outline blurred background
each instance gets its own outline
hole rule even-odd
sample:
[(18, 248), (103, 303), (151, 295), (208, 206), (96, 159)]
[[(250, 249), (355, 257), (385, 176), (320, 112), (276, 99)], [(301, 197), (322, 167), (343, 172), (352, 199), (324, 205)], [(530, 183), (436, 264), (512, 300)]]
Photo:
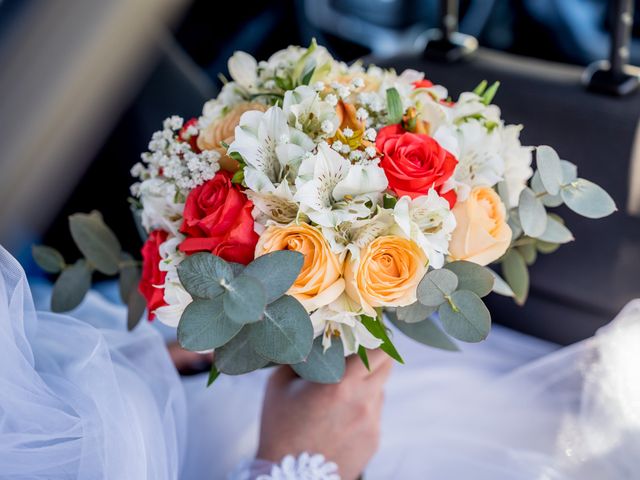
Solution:
[[(164, 118), (171, 115), (198, 116), (205, 101), (215, 95), (220, 85), (217, 74), (226, 72), (226, 60), (235, 50), (244, 50), (261, 59), (290, 44), (308, 45), (313, 36), (337, 58), (349, 62), (361, 57), (384, 66), (424, 70), (428, 78), (449, 88), (453, 98), (461, 91), (472, 89), (481, 79), (503, 82), (497, 99), (507, 123), (524, 123), (523, 144), (552, 144), (562, 156), (578, 164), (582, 175), (599, 183), (614, 196), (620, 212), (603, 221), (593, 222), (563, 211), (578, 241), (538, 260), (532, 271), (531, 299), (523, 309), (500, 297), (490, 299), (494, 319), (515, 328), (565, 344), (586, 337), (611, 318), (627, 301), (640, 295), (640, 147), (636, 147), (640, 94), (616, 97), (586, 91), (581, 81), (586, 65), (609, 56), (611, 31), (616, 20), (613, 0), (461, 0), (459, 6), (459, 31), (477, 38), (481, 49), (467, 61), (448, 64), (424, 58), (428, 30), (440, 25), (440, 0), (297, 0), (228, 2), (197, 0), (0, 0), (0, 227), (0, 242), (22, 261), (32, 275), (39, 274), (30, 262), (30, 244), (45, 243), (60, 249), (69, 259), (76, 256), (66, 227), (69, 213), (99, 209), (129, 251), (138, 251), (141, 245), (128, 206), (129, 171)], [(631, 64), (640, 65), (640, 18), (635, 14), (627, 55)]]

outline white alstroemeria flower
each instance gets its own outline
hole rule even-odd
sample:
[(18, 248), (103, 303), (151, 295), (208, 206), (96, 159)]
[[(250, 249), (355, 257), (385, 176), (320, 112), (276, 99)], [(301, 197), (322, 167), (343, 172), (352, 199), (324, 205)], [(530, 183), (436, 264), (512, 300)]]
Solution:
[(234, 82), (229, 82), (223, 86), (217, 97), (206, 102), (203, 107), (202, 114), (199, 118), (199, 127), (204, 128), (214, 121), (224, 116), (227, 111), (240, 103), (247, 101), (239, 92), (239, 86)]
[(252, 111), (244, 112), (235, 131), (235, 139), (229, 147), (228, 152), (240, 154), (246, 163), (244, 174), (245, 181), (249, 189), (258, 192), (272, 192), (280, 182), (286, 179), (290, 182), (294, 179), (303, 156), (314, 148), (315, 144), (309, 137), (302, 132), (288, 125), (282, 109), (276, 106), (269, 108), (266, 112)]
[(464, 201), (474, 186), (494, 186), (503, 179), (505, 164), (500, 152), (501, 146), (500, 132), (498, 126), (490, 131), (480, 122), (476, 120), (470, 120), (455, 128), (448, 126), (441, 127), (434, 135), (435, 139), (458, 159), (458, 164), (447, 186), (454, 186), (460, 201)]
[(522, 146), (518, 137), (523, 126), (517, 125), (509, 125), (500, 129), (501, 143), (501, 148), (500, 153), (504, 162), (504, 182), (507, 192), (507, 208), (512, 208), (518, 204), (520, 194), (525, 187), (526, 183), (533, 174), (531, 166), (532, 158), (532, 148)]
[(305, 86), (299, 86), (294, 90), (286, 92), (284, 96), (283, 109), (289, 124), (309, 135), (316, 137), (318, 136), (326, 138), (332, 137), (335, 133), (339, 126), (339, 119), (335, 108), (328, 102), (323, 100), (315, 89)]
[(238, 85), (250, 91), (254, 90), (257, 86), (258, 81), (257, 70), (257, 63), (254, 57), (247, 53), (241, 51), (237, 51), (228, 59), (228, 69), (231, 77)]
[(363, 313), (361, 307), (351, 300), (346, 294), (342, 294), (338, 299), (330, 304), (315, 311), (311, 316), (315, 336), (323, 335), (322, 343), (325, 351), (331, 346), (332, 338), (336, 334), (343, 343), (345, 356), (356, 353), (360, 345), (368, 349), (374, 349), (380, 346), (382, 342), (368, 331), (361, 322), (359, 316)]
[(165, 282), (164, 289), (164, 299), (167, 305), (158, 307), (154, 312), (159, 321), (171, 327), (177, 327), (181, 316), (185, 309), (193, 300), (190, 294), (184, 288), (177, 279), (173, 281)]
[(485, 105), (477, 94), (470, 92), (463, 92), (456, 103), (451, 108), (451, 121), (455, 123), (461, 121), (466, 118), (474, 116), (480, 116), (490, 122), (499, 123), (501, 115), (500, 109), (495, 105)]
[(320, 143), (317, 154), (304, 160), (300, 166), (296, 181), (297, 191), (294, 198), (300, 205), (302, 211), (308, 215), (311, 220), (321, 226), (328, 227), (334, 227), (345, 221), (354, 221), (371, 211), (368, 202), (375, 203), (376, 197), (387, 188), (388, 182), (384, 172), (379, 166), (373, 163), (366, 165), (353, 165), (345, 158), (336, 152), (326, 143)]
[(337, 254), (342, 254), (351, 253), (351, 258), (356, 260), (360, 258), (360, 250), (376, 238), (387, 233), (394, 224), (394, 220), (391, 210), (378, 208), (378, 212), (371, 218), (368, 218), (351, 222), (344, 222), (335, 227), (322, 227), (323, 234), (329, 243), (331, 250)]
[(452, 233), (456, 225), (455, 217), (451, 211), (447, 200), (439, 196), (434, 189), (430, 189), (426, 196), (420, 196), (412, 200), (407, 196), (400, 197), (394, 208), (393, 214), (396, 224), (394, 230), (396, 234), (412, 240), (420, 246), (428, 258), (430, 266), (434, 268), (441, 268), (444, 264), (445, 257), (448, 252), (448, 247)]
[(255, 227), (261, 226), (260, 230), (255, 230), (260, 235), (269, 221), (285, 225), (294, 221), (298, 215), (298, 204), (293, 200), (293, 196), (288, 182), (281, 182), (273, 191), (256, 192), (249, 190), (245, 190), (246, 195), (254, 204), (254, 208), (252, 213), (255, 221)]

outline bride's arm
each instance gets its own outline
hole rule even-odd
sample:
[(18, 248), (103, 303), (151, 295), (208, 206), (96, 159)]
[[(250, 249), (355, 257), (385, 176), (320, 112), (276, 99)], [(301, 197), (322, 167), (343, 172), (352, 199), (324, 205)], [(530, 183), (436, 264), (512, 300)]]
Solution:
[(359, 476), (377, 449), (379, 437), (380, 417), (383, 400), (383, 388), (391, 368), (391, 361), (382, 351), (374, 351), (370, 355), (371, 372), (367, 370), (356, 356), (348, 359), (345, 375), (341, 383), (334, 385), (323, 385), (310, 383), (298, 378), (289, 367), (280, 367), (271, 377), (267, 386), (262, 414), (260, 442), (256, 460), (238, 468), (230, 478), (234, 480), (294, 480), (300, 478), (319, 480), (354, 480)]

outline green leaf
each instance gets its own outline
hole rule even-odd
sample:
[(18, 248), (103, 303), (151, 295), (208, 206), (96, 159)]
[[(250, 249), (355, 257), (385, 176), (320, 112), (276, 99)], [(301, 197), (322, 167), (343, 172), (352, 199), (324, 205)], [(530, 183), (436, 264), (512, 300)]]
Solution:
[(495, 96), (497, 92), (500, 85), (500, 81), (495, 81), (482, 95), (481, 100), (484, 105), (490, 105)]
[(397, 198), (391, 195), (385, 194), (383, 196), (383, 207), (386, 209), (393, 209), (397, 203)]
[(271, 303), (285, 294), (298, 277), (304, 263), (304, 255), (298, 252), (286, 250), (272, 252), (258, 257), (247, 266), (244, 273), (260, 280), (265, 290), (267, 303)]
[(287, 364), (294, 364), (303, 361), (311, 350), (313, 339), (313, 327), (309, 315), (301, 304), (293, 297), (285, 295), (266, 307), (263, 320), (251, 325), (249, 338), (252, 346), (258, 354), (276, 363)]
[(605, 217), (609, 215), (617, 210), (615, 203), (606, 191), (596, 184), (584, 179), (579, 178), (561, 189), (561, 196), (565, 203), (570, 209), (579, 214), (586, 217), (595, 219)]
[(452, 351), (459, 351), (458, 347), (435, 323), (433, 319), (429, 318), (416, 323), (408, 323), (400, 320), (390, 312), (388, 315), (392, 322), (399, 330), (410, 338), (422, 344), (436, 348)]
[(428, 307), (417, 301), (412, 304), (404, 307), (397, 307), (396, 312), (397, 318), (401, 321), (408, 323), (415, 323), (420, 322), (426, 319), (437, 310), (437, 307)]
[(202, 253), (197, 253), (186, 258), (180, 263), (177, 269), (179, 278), (184, 288), (194, 297), (212, 299), (226, 291), (223, 285), (229, 283), (233, 278), (233, 271), (230, 265), (221, 258), (209, 253), (204, 252)]
[(481, 97), (484, 93), (488, 85), (488, 83), (486, 80), (482, 80), (473, 90), (474, 91), (472, 92)]
[(91, 270), (84, 259), (80, 259), (72, 265), (64, 269), (56, 281), (52, 290), (51, 305), (52, 312), (66, 312), (73, 309), (79, 305), (90, 288), (91, 284)]
[(138, 288), (141, 275), (140, 269), (137, 265), (134, 258), (129, 254), (124, 251), (121, 255), (121, 260), (119, 276), (119, 291), (121, 299), (124, 303), (128, 303), (129, 298), (132, 291)]
[(117, 238), (111, 230), (104, 222), (101, 215), (97, 212), (93, 212), (89, 214), (78, 213), (74, 214), (69, 217), (69, 226), (72, 237), (78, 248), (90, 264), (97, 270), (108, 275), (115, 275), (118, 271), (118, 265), (121, 251), (121, 247)]
[(494, 278), (489, 269), (472, 262), (466, 261), (455, 261), (445, 265), (444, 268), (449, 270), (456, 274), (458, 280), (457, 289), (464, 290), (469, 290), (481, 297), (488, 295), (492, 290), (494, 282)]
[(514, 293), (516, 303), (520, 305), (524, 304), (528, 295), (529, 285), (529, 273), (524, 259), (520, 253), (516, 250), (510, 249), (503, 257), (501, 262), (503, 275), (505, 279)]
[(241, 375), (264, 367), (269, 364), (268, 360), (257, 353), (250, 344), (249, 333), (252, 326), (246, 326), (234, 337), (226, 344), (215, 351), (214, 358), (214, 363), (217, 369), (222, 373), (229, 375)]
[(535, 244), (534, 245), (533, 240), (531, 243), (527, 243), (519, 246), (517, 248), (520, 253), (528, 266), (532, 265), (535, 261), (537, 256), (537, 252)]
[(312, 78), (316, 68), (315, 62), (311, 61), (305, 66), (305, 70), (300, 81), (300, 85), (309, 85), (311, 78)]
[(548, 217), (546, 231), (537, 239), (550, 243), (556, 243), (563, 244), (575, 240), (570, 230), (562, 223), (554, 218), (553, 216), (549, 215)]
[(232, 270), (234, 278), (235, 277), (239, 275), (243, 272), (246, 267), (243, 265), (239, 263), (233, 262), (227, 262), (230, 266)]
[(536, 158), (537, 166), (542, 184), (547, 192), (552, 195), (556, 195), (560, 192), (560, 188), (563, 180), (563, 173), (560, 158), (553, 148), (543, 145), (536, 148)]
[(373, 336), (383, 341), (380, 348), (392, 358), (401, 363), (404, 363), (404, 361), (389, 338), (385, 327), (383, 323), (380, 319), (370, 317), (365, 315), (361, 315), (361, 322)]
[(455, 273), (447, 269), (437, 269), (429, 272), (424, 276), (418, 285), (416, 292), (418, 301), (426, 306), (437, 307), (441, 304), (446, 301), (446, 297), (452, 294), (457, 288), (459, 280)]
[(232, 178), (232, 183), (237, 184), (242, 184), (244, 180), (244, 171), (243, 169), (239, 169), (239, 170), (235, 172)]
[(493, 292), (497, 293), (497, 294), (510, 297), (514, 297), (515, 295), (511, 288), (502, 277), (500, 277), (497, 273), (490, 269), (490, 271), (494, 277), (494, 283)]
[(359, 357), (364, 365), (367, 369), (369, 372), (370, 370), (370, 366), (368, 358), (367, 350), (364, 346), (360, 345), (357, 352)]
[(32, 256), (37, 265), (43, 270), (49, 273), (59, 273), (66, 265), (63, 257), (59, 251), (51, 247), (40, 245), (32, 245)]
[[(304, 54), (300, 56), (300, 57), (295, 64), (292, 72), (292, 76), (294, 79), (298, 79), (302, 77), (304, 71), (308, 61), (313, 53), (314, 53), (318, 46), (315, 38), (313, 38), (310, 45), (306, 50)], [(293, 88), (288, 88), (289, 91)]]
[(146, 300), (138, 290), (136, 289), (131, 291), (127, 300), (127, 330), (131, 331), (138, 325), (144, 314), (146, 307), (147, 307)]
[(215, 363), (212, 363), (207, 382), (207, 387), (211, 386), (214, 382), (219, 376), (220, 375), (220, 371), (216, 368)]
[(387, 123), (388, 125), (401, 123), (400, 122), (404, 113), (401, 98), (396, 88), (390, 88), (386, 90), (387, 107), (388, 113), (388, 118)]
[(488, 336), (491, 325), (491, 319), (489, 311), (481, 299), (475, 293), (465, 290), (460, 290), (455, 292), (451, 297), (451, 301), (441, 305), (438, 311), (444, 330), (450, 335), (460, 340), (468, 342), (478, 342), (483, 340)]
[(330, 347), (325, 351), (323, 351), (322, 336), (318, 336), (314, 341), (310, 352), (305, 361), (291, 365), (292, 369), (302, 378), (311, 382), (327, 384), (338, 383), (344, 375), (345, 367), (345, 360), (343, 346), (341, 339), (337, 338), (333, 339)]
[(530, 188), (525, 188), (520, 195), (518, 208), (518, 212), (523, 231), (527, 235), (531, 237), (536, 237), (540, 235), (545, 231), (547, 219), (546, 211), (541, 201)]
[(177, 331), (178, 340), (183, 348), (193, 351), (203, 351), (220, 347), (233, 338), (240, 330), (242, 326), (230, 320), (224, 313), (222, 298), (218, 297), (212, 300), (208, 299), (195, 300), (187, 306), (181, 316)]
[(225, 314), (233, 321), (242, 325), (259, 321), (262, 317), (267, 303), (265, 291), (261, 283), (256, 278), (247, 275), (243, 273), (232, 280), (227, 287), (227, 291), (223, 296), (223, 305)]

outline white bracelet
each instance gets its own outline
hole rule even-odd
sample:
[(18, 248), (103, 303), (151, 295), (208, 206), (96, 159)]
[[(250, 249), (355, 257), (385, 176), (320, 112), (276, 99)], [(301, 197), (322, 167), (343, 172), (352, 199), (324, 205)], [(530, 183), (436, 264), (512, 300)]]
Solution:
[(283, 458), (279, 465), (266, 462), (262, 460), (256, 460), (243, 465), (231, 475), (230, 480), (340, 480), (337, 465), (333, 462), (326, 461), (325, 457), (320, 454), (311, 455), (306, 452), (304, 452), (296, 458), (292, 455), (288, 455)]

